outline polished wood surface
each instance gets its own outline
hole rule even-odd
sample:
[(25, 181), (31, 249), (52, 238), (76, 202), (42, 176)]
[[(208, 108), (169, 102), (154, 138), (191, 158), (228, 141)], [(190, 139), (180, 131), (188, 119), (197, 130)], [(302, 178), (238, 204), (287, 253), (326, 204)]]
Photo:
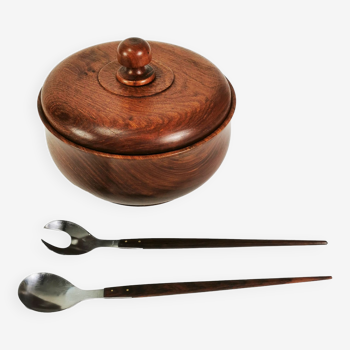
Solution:
[[(54, 68), (44, 83), (38, 102), (38, 110), (47, 130), (46, 134), (49, 149), (53, 159), (60, 170), (72, 183), (101, 198), (117, 203), (129, 205), (150, 205), (164, 203), (191, 192), (209, 179), (219, 167), (227, 152), (230, 138), (230, 121), (235, 110), (236, 100), (234, 90), (226, 78), (212, 63), (192, 51), (170, 44), (155, 42), (148, 43), (141, 39), (133, 38), (124, 41), (97, 45), (74, 54)], [(155, 80), (143, 86), (130, 86), (119, 82), (116, 76), (121, 64), (127, 69), (137, 69), (148, 66), (150, 62), (154, 65)]]
[(123, 155), (117, 155), (94, 151), (71, 142), (57, 132), (46, 119), (42, 109), (40, 95), (38, 99), (38, 110), (46, 129), (46, 138), (51, 155), (58, 168), (72, 183), (89, 192), (103, 199), (116, 203), (128, 205), (151, 205), (164, 203), (189, 193), (205, 183), (216, 171), (225, 157), (230, 142), (230, 122), (235, 106), (235, 96), (232, 88), (233, 99), (229, 115), (221, 126), (213, 133), (196, 144), (176, 151), (152, 155), (137, 156)]
[(150, 84), (142, 86), (139, 86), (136, 88), (132, 86), (122, 84), (116, 79), (115, 74), (121, 67), (120, 63), (116, 60), (109, 63), (102, 67), (98, 74), (98, 80), (102, 87), (108, 91), (114, 94), (127, 97), (145, 97), (155, 95), (160, 93), (167, 89), (171, 86), (174, 81), (174, 74), (172, 70), (167, 66), (157, 61), (152, 60), (152, 66), (155, 72), (156, 77), (154, 81)]
[[(118, 94), (112, 86), (99, 83), (99, 73), (106, 65), (111, 64), (110, 68), (118, 68), (115, 64), (119, 42), (106, 43), (88, 48), (72, 55), (56, 66), (51, 72), (43, 85), (41, 99), (42, 110), (51, 126), (67, 139), (86, 148), (103, 152), (124, 155), (145, 155), (169, 152), (190, 146), (204, 139), (220, 127), (229, 116), (232, 104), (235, 100), (227, 80), (217, 67), (203, 57), (191, 51), (175, 45), (149, 41), (152, 51), (152, 60), (161, 64), (168, 80), (163, 88), (154, 94), (155, 87), (162, 79), (162, 74), (151, 83), (138, 87), (124, 85), (116, 80), (117, 70), (111, 75), (113, 84), (119, 84), (121, 90), (127, 88), (129, 95)], [(149, 91), (152, 96), (147, 96)], [(167, 67), (173, 75), (168, 72)]]
[(143, 39), (133, 37), (122, 41), (119, 45), (117, 51), (117, 57), (118, 61), (122, 66), (117, 72), (117, 77), (118, 81), (126, 85), (135, 86), (142, 86), (151, 83), (155, 78), (155, 72), (152, 66), (149, 65), (152, 59), (152, 53), (150, 45)]
[(133, 298), (142, 297), (161, 296), (179, 294), (206, 292), (224, 290), (258, 287), (284, 284), (288, 284), (324, 280), (333, 278), (330, 276), (324, 276), (320, 277), (308, 277), (286, 278), (261, 279), (239, 280), (210, 281), (206, 282), (195, 282), (173, 283), (139, 285), (135, 285), (119, 287), (104, 288), (104, 297), (129, 297)]
[(243, 239), (204, 239), (196, 238), (198, 239), (184, 238), (156, 238), (152, 239), (146, 238), (140, 238), (138, 239), (121, 239), (119, 242), (118, 247), (125, 248), (159, 249), (171, 249), (194, 248), (217, 248), (240, 247), (287, 246), (296, 246), (319, 245), (326, 245), (327, 241), (307, 240), (265, 240)]

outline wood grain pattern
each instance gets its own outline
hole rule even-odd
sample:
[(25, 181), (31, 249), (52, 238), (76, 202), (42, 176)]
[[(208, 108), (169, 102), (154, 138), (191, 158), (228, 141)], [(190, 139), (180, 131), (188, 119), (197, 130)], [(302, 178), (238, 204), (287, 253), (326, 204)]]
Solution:
[(152, 205), (166, 202), (187, 194), (205, 183), (215, 172), (223, 161), (229, 145), (230, 135), (230, 121), (235, 108), (235, 95), (232, 87), (232, 103), (226, 119), (212, 134), (200, 141), (188, 147), (174, 151), (155, 155), (119, 155), (100, 152), (83, 147), (68, 140), (57, 132), (49, 123), (41, 107), (40, 94), (38, 100), (38, 110), (46, 129), (46, 135), (49, 149), (54, 161), (63, 174), (73, 183), (83, 189), (99, 197), (116, 203), (128, 205)]
[(203, 282), (166, 283), (160, 284), (135, 285), (119, 287), (104, 288), (104, 297), (128, 297), (135, 298), (142, 297), (161, 296), (179, 294), (196, 293), (214, 291), (235, 289), (256, 287), (286, 284), (306, 282), (316, 281), (329, 279), (333, 278), (330, 276), (325, 276), (321, 277), (308, 277), (286, 278), (262, 279), (238, 280), (213, 281)]
[(128, 68), (136, 68), (143, 67), (147, 65), (151, 62), (152, 58), (152, 51), (151, 47), (148, 42), (140, 38), (134, 37), (123, 40), (118, 46), (117, 51), (117, 57), (116, 57), (121, 65)]
[(138, 86), (137, 88), (119, 83), (115, 77), (115, 72), (119, 70), (121, 66), (118, 61), (113, 61), (102, 67), (98, 74), (98, 80), (102, 87), (103, 87), (108, 91), (115, 94), (128, 97), (142, 97), (151, 96), (159, 93), (165, 90), (171, 86), (174, 80), (174, 74), (170, 68), (159, 62), (152, 60), (152, 66), (155, 72), (156, 77), (152, 84), (147, 85), (143, 86)]
[[(221, 72), (210, 62), (201, 56), (189, 50), (169, 44), (154, 42), (147, 43), (141, 39), (132, 38), (125, 41), (97, 45), (74, 54), (63, 61), (52, 71), (46, 80), (38, 100), (39, 113), (47, 129), (46, 135), (50, 152), (57, 166), (68, 179), (78, 186), (106, 200), (126, 205), (148, 205), (166, 202), (193, 191), (213, 175), (223, 160), (228, 148), (230, 136), (230, 121), (235, 110), (236, 100), (233, 88)], [(128, 86), (119, 82), (115, 76), (121, 71), (116, 64), (115, 57), (126, 69), (137, 70), (148, 65), (153, 55), (156, 77), (153, 82), (143, 86)], [(139, 74), (123, 69), (124, 74)]]
[[(175, 77), (172, 84), (160, 93), (146, 97), (127, 97), (112, 93), (101, 86), (98, 79), (98, 74), (103, 67), (116, 59), (119, 42), (114, 42), (93, 46), (72, 55), (56, 66), (51, 72), (43, 85), (41, 99), (42, 110), (51, 126), (67, 139), (84, 147), (103, 152), (124, 155), (143, 155), (163, 153), (181, 149), (199, 142), (214, 132), (231, 114), (229, 113), (234, 98), (227, 80), (217, 67), (201, 56), (191, 51), (174, 45), (150, 41), (154, 60), (170, 68)], [(127, 87), (134, 89), (152, 89), (158, 78), (150, 84), (139, 87)]]
[(196, 238), (198, 239), (184, 238), (141, 238), (137, 239), (121, 239), (117, 247), (124, 248), (160, 249), (172, 249), (195, 248), (211, 248), (246, 247), (281, 246), (295, 246), (318, 245), (326, 245), (327, 241), (305, 240), (265, 240), (243, 239), (204, 239)]
[(118, 81), (125, 85), (134, 86), (143, 86), (152, 82), (155, 78), (155, 72), (152, 66), (149, 65), (152, 59), (152, 51), (150, 45), (143, 39), (133, 37), (122, 41), (117, 48), (117, 58), (122, 67), (117, 70), (117, 77)]

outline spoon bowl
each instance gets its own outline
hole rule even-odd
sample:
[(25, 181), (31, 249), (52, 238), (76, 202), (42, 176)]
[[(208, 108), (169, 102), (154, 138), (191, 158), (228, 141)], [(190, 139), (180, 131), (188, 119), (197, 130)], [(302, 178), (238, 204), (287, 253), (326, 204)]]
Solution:
[(75, 305), (81, 301), (91, 298), (103, 297), (103, 290), (88, 291), (82, 290), (76, 287), (71, 283), (65, 279), (54, 274), (40, 272), (42, 273), (36, 273), (29, 276), (24, 279), (19, 286), (18, 291), (18, 295), (23, 304), (28, 308), (36, 311), (45, 312), (54, 312), (63, 310)]

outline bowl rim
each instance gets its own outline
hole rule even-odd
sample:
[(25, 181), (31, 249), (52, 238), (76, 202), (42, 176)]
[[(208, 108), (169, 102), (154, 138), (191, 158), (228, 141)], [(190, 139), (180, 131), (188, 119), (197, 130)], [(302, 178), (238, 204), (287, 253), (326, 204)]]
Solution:
[(218, 134), (225, 129), (225, 128), (230, 122), (234, 113), (236, 106), (236, 95), (234, 89), (231, 84), (229, 80), (226, 78), (230, 88), (231, 92), (231, 105), (227, 115), (225, 119), (221, 125), (214, 131), (206, 137), (195, 143), (191, 145), (182, 148), (167, 152), (154, 154), (136, 155), (127, 155), (104, 152), (85, 147), (71, 141), (62, 135), (55, 129), (51, 125), (48, 121), (43, 110), (41, 102), (41, 90), (40, 90), (37, 103), (39, 115), (47, 131), (48, 131), (57, 138), (64, 143), (83, 152), (92, 154), (97, 156), (109, 158), (122, 159), (147, 159), (169, 157), (183, 153), (191, 150), (198, 147), (214, 138)]

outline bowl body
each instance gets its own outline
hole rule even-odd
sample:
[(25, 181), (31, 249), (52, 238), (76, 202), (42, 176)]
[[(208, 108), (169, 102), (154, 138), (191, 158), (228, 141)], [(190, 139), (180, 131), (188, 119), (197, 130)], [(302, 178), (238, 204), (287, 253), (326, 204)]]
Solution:
[(185, 148), (165, 153), (146, 155), (121, 155), (106, 153), (83, 147), (67, 139), (57, 132), (48, 122), (42, 109), (39, 94), (38, 107), (40, 116), (46, 128), (46, 136), (49, 150), (54, 161), (57, 166), (67, 179), (77, 186), (101, 198), (118, 204), (139, 206), (160, 204), (172, 200), (189, 193), (203, 184), (214, 174), (221, 164), (228, 150), (230, 139), (230, 123), (235, 107), (235, 95), (232, 86), (232, 107), (223, 124), (211, 134), (199, 142)]

